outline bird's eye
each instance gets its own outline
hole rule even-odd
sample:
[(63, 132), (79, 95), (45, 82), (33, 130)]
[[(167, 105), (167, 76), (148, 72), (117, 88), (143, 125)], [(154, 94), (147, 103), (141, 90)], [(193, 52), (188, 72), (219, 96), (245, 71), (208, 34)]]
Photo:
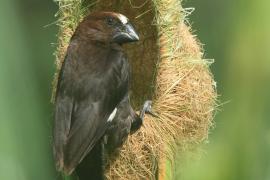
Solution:
[(106, 19), (107, 24), (109, 25), (113, 25), (114, 23), (114, 22), (113, 18), (109, 17)]

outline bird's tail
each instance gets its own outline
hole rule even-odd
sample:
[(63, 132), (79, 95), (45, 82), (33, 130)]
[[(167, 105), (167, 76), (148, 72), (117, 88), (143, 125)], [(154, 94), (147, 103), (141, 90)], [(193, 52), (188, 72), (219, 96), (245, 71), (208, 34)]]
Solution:
[(79, 179), (80, 180), (104, 180), (104, 166), (103, 151), (103, 147), (101, 141), (94, 146), (94, 147), (83, 160), (78, 166), (76, 169), (76, 173)]

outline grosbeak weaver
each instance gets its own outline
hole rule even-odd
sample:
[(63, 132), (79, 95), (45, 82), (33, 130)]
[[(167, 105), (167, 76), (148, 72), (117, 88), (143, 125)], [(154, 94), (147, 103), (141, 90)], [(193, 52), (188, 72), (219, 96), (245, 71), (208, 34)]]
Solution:
[[(150, 111), (151, 105), (151, 101), (146, 101), (140, 115), (137, 115), (130, 105), (129, 94), (129, 82), (130, 70), (127, 58), (121, 47), (122, 44), (131, 42), (138, 41), (139, 37), (127, 18), (123, 15), (112, 12), (98, 12), (87, 15), (78, 26), (70, 41), (60, 73), (56, 95), (53, 145), (56, 164), (59, 171), (70, 174), (76, 169), (80, 179), (93, 179), (97, 180), (103, 178), (102, 152), (103, 142), (112, 151), (122, 145), (129, 133), (134, 132), (139, 129), (142, 124), (144, 113)], [(102, 140), (106, 137), (106, 141)]]

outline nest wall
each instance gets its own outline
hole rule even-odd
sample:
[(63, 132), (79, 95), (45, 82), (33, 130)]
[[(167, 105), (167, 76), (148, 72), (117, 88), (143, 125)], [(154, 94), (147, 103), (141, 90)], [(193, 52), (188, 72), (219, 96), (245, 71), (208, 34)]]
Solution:
[[(58, 0), (59, 6), (58, 18), (59, 32), (58, 47), (56, 53), (56, 62), (57, 70), (54, 83), (54, 88), (57, 83), (57, 75), (61, 67), (69, 40), (78, 23), (86, 13), (93, 11), (112, 11), (119, 12), (126, 15), (134, 25), (138, 31), (141, 39), (138, 43), (125, 46), (132, 68), (132, 79), (131, 96), (133, 105), (138, 108), (147, 99), (153, 99), (153, 110), (158, 114), (158, 118), (146, 116), (143, 127), (136, 133), (128, 138), (117, 158), (112, 160), (106, 170), (106, 175), (107, 179), (125, 179), (129, 180), (142, 179), (164, 179), (172, 176), (174, 167), (174, 161), (176, 153), (185, 151), (188, 147), (202, 143), (207, 139), (209, 129), (211, 126), (215, 109), (216, 95), (215, 83), (209, 68), (210, 61), (203, 59), (203, 53), (200, 45), (195, 36), (191, 34), (190, 29), (185, 23), (185, 9), (183, 9), (180, 0), (102, 0), (102, 1)], [(170, 168), (166, 168), (168, 163), (170, 163)]]

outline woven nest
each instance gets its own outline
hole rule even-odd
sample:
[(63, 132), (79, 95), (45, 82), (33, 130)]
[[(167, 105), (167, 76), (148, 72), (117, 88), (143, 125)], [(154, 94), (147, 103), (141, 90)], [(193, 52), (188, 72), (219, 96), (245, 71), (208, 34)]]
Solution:
[(58, 47), (56, 53), (56, 60), (57, 72), (55, 77), (54, 88), (57, 83), (58, 72), (61, 67), (69, 40), (79, 21), (89, 12), (98, 10), (119, 12), (127, 16), (138, 30), (141, 39), (138, 43), (125, 46), (132, 68), (132, 80), (131, 97), (134, 107), (138, 108), (147, 99), (153, 99), (153, 110), (158, 114), (158, 118), (146, 116), (143, 127), (136, 133), (128, 138), (117, 158), (110, 162), (106, 170), (106, 177), (113, 180), (122, 179), (132, 180), (145, 179), (163, 179), (169, 174), (171, 178), (176, 152), (181, 152), (191, 145), (203, 143), (207, 138), (209, 129), (212, 123), (216, 100), (216, 94), (215, 83), (209, 69), (210, 61), (203, 59), (203, 55), (201, 47), (197, 40), (190, 32), (190, 28), (184, 23), (186, 15), (186, 11), (182, 8), (180, 0), (101, 0), (103, 1), (58, 0), (59, 6), (58, 18), (59, 34)]

